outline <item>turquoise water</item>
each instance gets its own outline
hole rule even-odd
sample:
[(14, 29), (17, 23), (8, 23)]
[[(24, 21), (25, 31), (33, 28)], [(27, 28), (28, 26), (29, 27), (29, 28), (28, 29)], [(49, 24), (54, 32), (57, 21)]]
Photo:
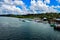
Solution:
[(28, 19), (23, 19), (27, 21), (24, 22), (20, 19), (19, 18), (5, 17), (0, 17), (0, 40), (60, 40), (60, 31), (55, 31), (52, 26), (51, 28), (50, 26), (47, 22), (47, 24), (34, 22), (35, 21), (28, 21)]

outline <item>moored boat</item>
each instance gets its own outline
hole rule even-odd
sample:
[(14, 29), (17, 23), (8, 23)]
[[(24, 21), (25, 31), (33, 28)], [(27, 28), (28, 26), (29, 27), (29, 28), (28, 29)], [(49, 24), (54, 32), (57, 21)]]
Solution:
[(60, 19), (55, 19), (55, 25), (54, 29), (59, 29), (60, 31)]
[(48, 19), (45, 17), (42, 19), (44, 24), (47, 24), (48, 23)]
[(55, 27), (55, 19), (50, 18), (48, 19), (48, 23), (49, 23), (51, 27)]
[(37, 22), (41, 22), (43, 21), (39, 18), (34, 18), (34, 21)]

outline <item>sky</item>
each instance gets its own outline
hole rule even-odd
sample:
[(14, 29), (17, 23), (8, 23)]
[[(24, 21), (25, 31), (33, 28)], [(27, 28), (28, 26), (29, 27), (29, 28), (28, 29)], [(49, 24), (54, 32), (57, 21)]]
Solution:
[(0, 0), (0, 14), (17, 14), (21, 15), (30, 14), (34, 14), (47, 13), (53, 12), (53, 13), (57, 12), (55, 13), (60, 13), (60, 0)]

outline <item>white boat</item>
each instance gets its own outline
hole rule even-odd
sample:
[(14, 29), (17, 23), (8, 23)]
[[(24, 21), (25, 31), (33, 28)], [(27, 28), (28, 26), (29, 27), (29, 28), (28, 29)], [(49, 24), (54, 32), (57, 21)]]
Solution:
[(41, 22), (41, 20), (35, 20), (35, 22)]
[(25, 20), (25, 22), (31, 22), (29, 20)]

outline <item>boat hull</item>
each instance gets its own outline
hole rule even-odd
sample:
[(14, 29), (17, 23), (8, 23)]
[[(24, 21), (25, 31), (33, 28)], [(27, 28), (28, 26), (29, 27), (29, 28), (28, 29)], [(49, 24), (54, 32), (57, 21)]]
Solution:
[(56, 26), (56, 27), (53, 28), (59, 30), (60, 30), (60, 26)]

